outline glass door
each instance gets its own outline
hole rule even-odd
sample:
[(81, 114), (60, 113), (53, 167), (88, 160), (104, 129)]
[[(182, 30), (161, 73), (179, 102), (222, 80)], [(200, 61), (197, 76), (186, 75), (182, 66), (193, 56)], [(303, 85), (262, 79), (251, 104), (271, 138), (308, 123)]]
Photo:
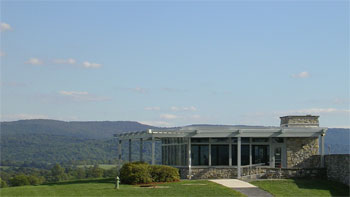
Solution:
[(274, 149), (274, 154), (275, 168), (282, 168), (282, 146), (275, 146)]

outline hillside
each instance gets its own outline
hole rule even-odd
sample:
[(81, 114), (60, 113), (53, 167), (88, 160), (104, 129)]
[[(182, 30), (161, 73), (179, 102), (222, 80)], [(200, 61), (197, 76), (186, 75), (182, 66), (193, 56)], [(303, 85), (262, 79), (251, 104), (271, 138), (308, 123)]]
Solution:
[[(2, 162), (6, 160), (14, 161), (41, 162), (54, 163), (58, 162), (60, 163), (85, 161), (88, 163), (100, 162), (107, 163), (113, 162), (117, 157), (117, 147), (112, 134), (131, 131), (137, 131), (157, 128), (131, 121), (75, 122), (69, 122), (53, 120), (19, 120), (21, 121), (5, 122), (1, 122), (1, 158)], [(349, 143), (350, 133), (349, 129), (338, 129), (330, 128), (327, 133), (325, 140), (326, 148), (326, 152), (342, 154), (350, 152)], [(150, 160), (150, 144), (145, 142), (144, 155), (146, 160)], [(156, 152), (158, 162), (160, 159), (160, 146), (157, 144)], [(135, 160), (138, 158), (138, 151), (134, 151), (132, 155)], [(139, 146), (136, 141), (133, 146), (133, 150), (138, 150)], [(127, 152), (123, 152), (123, 158), (126, 159)], [(125, 150), (127, 150), (127, 143), (124, 142)]]

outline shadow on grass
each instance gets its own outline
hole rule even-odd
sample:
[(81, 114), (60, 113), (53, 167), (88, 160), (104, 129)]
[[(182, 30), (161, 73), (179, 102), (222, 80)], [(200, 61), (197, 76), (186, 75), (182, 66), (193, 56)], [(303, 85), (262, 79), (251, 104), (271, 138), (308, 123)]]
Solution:
[(331, 194), (333, 196), (350, 196), (350, 189), (347, 185), (337, 182), (324, 179), (293, 179), (294, 183), (300, 188), (305, 189), (326, 190), (328, 190)]
[(115, 179), (113, 178), (107, 178), (105, 179), (83, 179), (79, 180), (67, 181), (52, 183), (42, 184), (45, 185), (49, 186), (60, 185), (66, 185), (79, 184), (96, 183), (110, 183), (114, 184), (115, 183)]

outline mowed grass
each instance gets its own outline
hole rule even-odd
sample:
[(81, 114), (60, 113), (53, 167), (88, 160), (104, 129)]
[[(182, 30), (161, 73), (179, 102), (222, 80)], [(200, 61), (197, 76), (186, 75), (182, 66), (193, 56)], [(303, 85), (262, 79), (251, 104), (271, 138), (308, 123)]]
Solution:
[(63, 197), (70, 196), (244, 196), (244, 195), (231, 189), (222, 186), (215, 183), (204, 180), (186, 180), (178, 182), (158, 184), (156, 185), (160, 188), (153, 188), (141, 187), (133, 185), (121, 185), (119, 190), (114, 189), (114, 184), (113, 179), (97, 179), (93, 180), (83, 180), (66, 182), (62, 182), (54, 184), (34, 186), (27, 186), (7, 188), (0, 189), (0, 196), (65, 196)]
[(277, 197), (280, 196), (311, 196), (349, 196), (349, 187), (340, 183), (321, 179), (290, 179), (286, 180), (269, 180), (255, 181), (250, 183), (255, 185), (264, 190), (267, 191)]

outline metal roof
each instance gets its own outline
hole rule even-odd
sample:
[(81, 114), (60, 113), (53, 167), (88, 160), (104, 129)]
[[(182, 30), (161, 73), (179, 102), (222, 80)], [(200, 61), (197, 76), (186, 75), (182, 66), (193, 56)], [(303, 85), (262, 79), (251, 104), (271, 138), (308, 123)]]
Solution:
[(144, 131), (123, 133), (113, 135), (117, 138), (121, 140), (126, 139), (141, 139), (158, 138), (181, 137), (181, 138), (188, 137), (196, 138), (207, 137), (217, 138), (224, 137), (317, 137), (322, 134), (326, 134), (327, 128), (323, 127), (254, 127), (220, 126), (187, 126), (173, 129), (149, 129)]

